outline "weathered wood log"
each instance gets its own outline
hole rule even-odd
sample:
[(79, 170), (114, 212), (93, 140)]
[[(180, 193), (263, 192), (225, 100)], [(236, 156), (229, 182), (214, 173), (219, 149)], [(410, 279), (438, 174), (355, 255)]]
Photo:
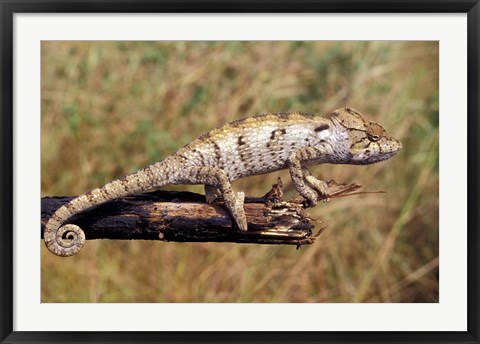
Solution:
[[(305, 211), (304, 200), (300, 197), (290, 201), (282, 201), (281, 181), (279, 180), (263, 198), (246, 197), (244, 207), (249, 229), (246, 233), (237, 231), (232, 219), (222, 203), (206, 204), (204, 196), (195, 193), (158, 191), (130, 196), (111, 201), (76, 215), (65, 223), (75, 223), (84, 230), (86, 239), (134, 239), (191, 242), (226, 242), (268, 244), (285, 244), (298, 245), (311, 244), (326, 227), (326, 223), (320, 221), (318, 232), (314, 234), (312, 220)], [(75, 197), (42, 197), (41, 232), (42, 239), (45, 223), (56, 209)], [(345, 185), (329, 181), (329, 190), (333, 198), (350, 194), (361, 186), (355, 184)]]

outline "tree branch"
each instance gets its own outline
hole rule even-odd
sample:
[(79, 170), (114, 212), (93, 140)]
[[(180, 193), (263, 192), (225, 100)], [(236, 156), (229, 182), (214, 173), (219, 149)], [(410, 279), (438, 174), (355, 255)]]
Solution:
[[(319, 221), (321, 225), (317, 233), (313, 234), (313, 219), (306, 214), (304, 200), (300, 197), (290, 201), (283, 201), (282, 184), (279, 180), (263, 198), (246, 198), (244, 207), (249, 227), (248, 232), (238, 232), (233, 224), (232, 218), (222, 203), (206, 204), (204, 195), (187, 192), (175, 192), (159, 191), (126, 197), (114, 200), (72, 217), (67, 223), (75, 223), (83, 229), (87, 239), (134, 239), (191, 242), (233, 242), (240, 243), (301, 245), (313, 243), (318, 236), (326, 227), (326, 223)], [(41, 236), (43, 237), (44, 226), (49, 217), (61, 206), (75, 197), (42, 197)], [(354, 184), (339, 184), (329, 181), (329, 191), (332, 198), (351, 194), (361, 186)]]

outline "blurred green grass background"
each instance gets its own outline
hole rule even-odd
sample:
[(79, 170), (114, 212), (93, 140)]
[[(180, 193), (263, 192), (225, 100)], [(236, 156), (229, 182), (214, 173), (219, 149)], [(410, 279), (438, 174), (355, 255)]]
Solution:
[[(314, 244), (297, 250), (293, 247), (206, 243), (169, 243), (142, 241), (89, 241), (78, 255), (67, 259), (54, 256), (41, 244), (42, 302), (438, 302), (438, 218), (438, 42), (281, 42), (79, 42), (43, 41), (42, 46), (41, 82), (42, 122), (42, 196), (77, 195), (162, 159), (201, 134), (225, 122), (258, 113), (298, 111), (323, 114), (343, 106), (356, 108), (370, 119), (380, 123), (403, 143), (403, 150), (391, 160), (370, 166), (322, 165), (311, 169), (317, 177), (361, 184), (365, 190), (387, 190), (386, 194), (371, 194), (335, 199), (308, 211), (313, 217), (327, 221), (330, 225)], [(247, 178), (234, 183), (234, 188), (252, 196), (262, 196), (280, 175), (284, 183), (285, 199), (296, 196), (287, 171)], [(202, 192), (201, 186), (176, 186), (164, 188)]]

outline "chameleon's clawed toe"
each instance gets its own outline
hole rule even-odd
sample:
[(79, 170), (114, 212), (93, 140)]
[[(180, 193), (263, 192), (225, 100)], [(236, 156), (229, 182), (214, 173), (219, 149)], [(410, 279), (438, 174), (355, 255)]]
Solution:
[(318, 193), (318, 200), (320, 200), (324, 202), (329, 202), (330, 200), (330, 194), (326, 192), (320, 192), (320, 191), (316, 189), (316, 190)]
[(248, 225), (246, 219), (242, 219), (241, 221), (240, 219), (240, 223), (237, 223), (238, 228), (240, 232), (244, 232), (248, 230)]
[(309, 198), (305, 197), (304, 197), (305, 198), (306, 206), (307, 207), (312, 208), (316, 206), (318, 202), (316, 197)]
[(330, 195), (328, 189), (328, 185), (325, 181), (319, 180), (317, 179), (312, 176), (307, 176), (306, 179), (307, 181), (316, 192), (317, 194), (317, 199), (327, 202), (329, 201), (329, 197)]

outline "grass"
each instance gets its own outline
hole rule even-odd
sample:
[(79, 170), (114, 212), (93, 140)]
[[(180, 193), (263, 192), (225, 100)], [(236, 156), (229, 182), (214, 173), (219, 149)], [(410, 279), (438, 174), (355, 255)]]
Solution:
[[(387, 194), (371, 194), (335, 199), (308, 211), (312, 216), (327, 221), (330, 225), (314, 245), (297, 250), (291, 247), (207, 243), (203, 244), (91, 240), (77, 256), (64, 259), (53, 256), (42, 244), (42, 302), (438, 302), (438, 220), (438, 42), (42, 42), (42, 195), (77, 195), (164, 158), (199, 135), (225, 122), (257, 113), (293, 111), (325, 113), (343, 106), (352, 106), (379, 123), (403, 142), (403, 151), (391, 160), (370, 166), (324, 165), (313, 168), (312, 173), (321, 178), (362, 184), (365, 190), (386, 190)], [(281, 175), (287, 199), (296, 195), (287, 171), (247, 178), (234, 183), (234, 188), (252, 196), (263, 195)], [(176, 186), (168, 188), (203, 192), (200, 186)]]

